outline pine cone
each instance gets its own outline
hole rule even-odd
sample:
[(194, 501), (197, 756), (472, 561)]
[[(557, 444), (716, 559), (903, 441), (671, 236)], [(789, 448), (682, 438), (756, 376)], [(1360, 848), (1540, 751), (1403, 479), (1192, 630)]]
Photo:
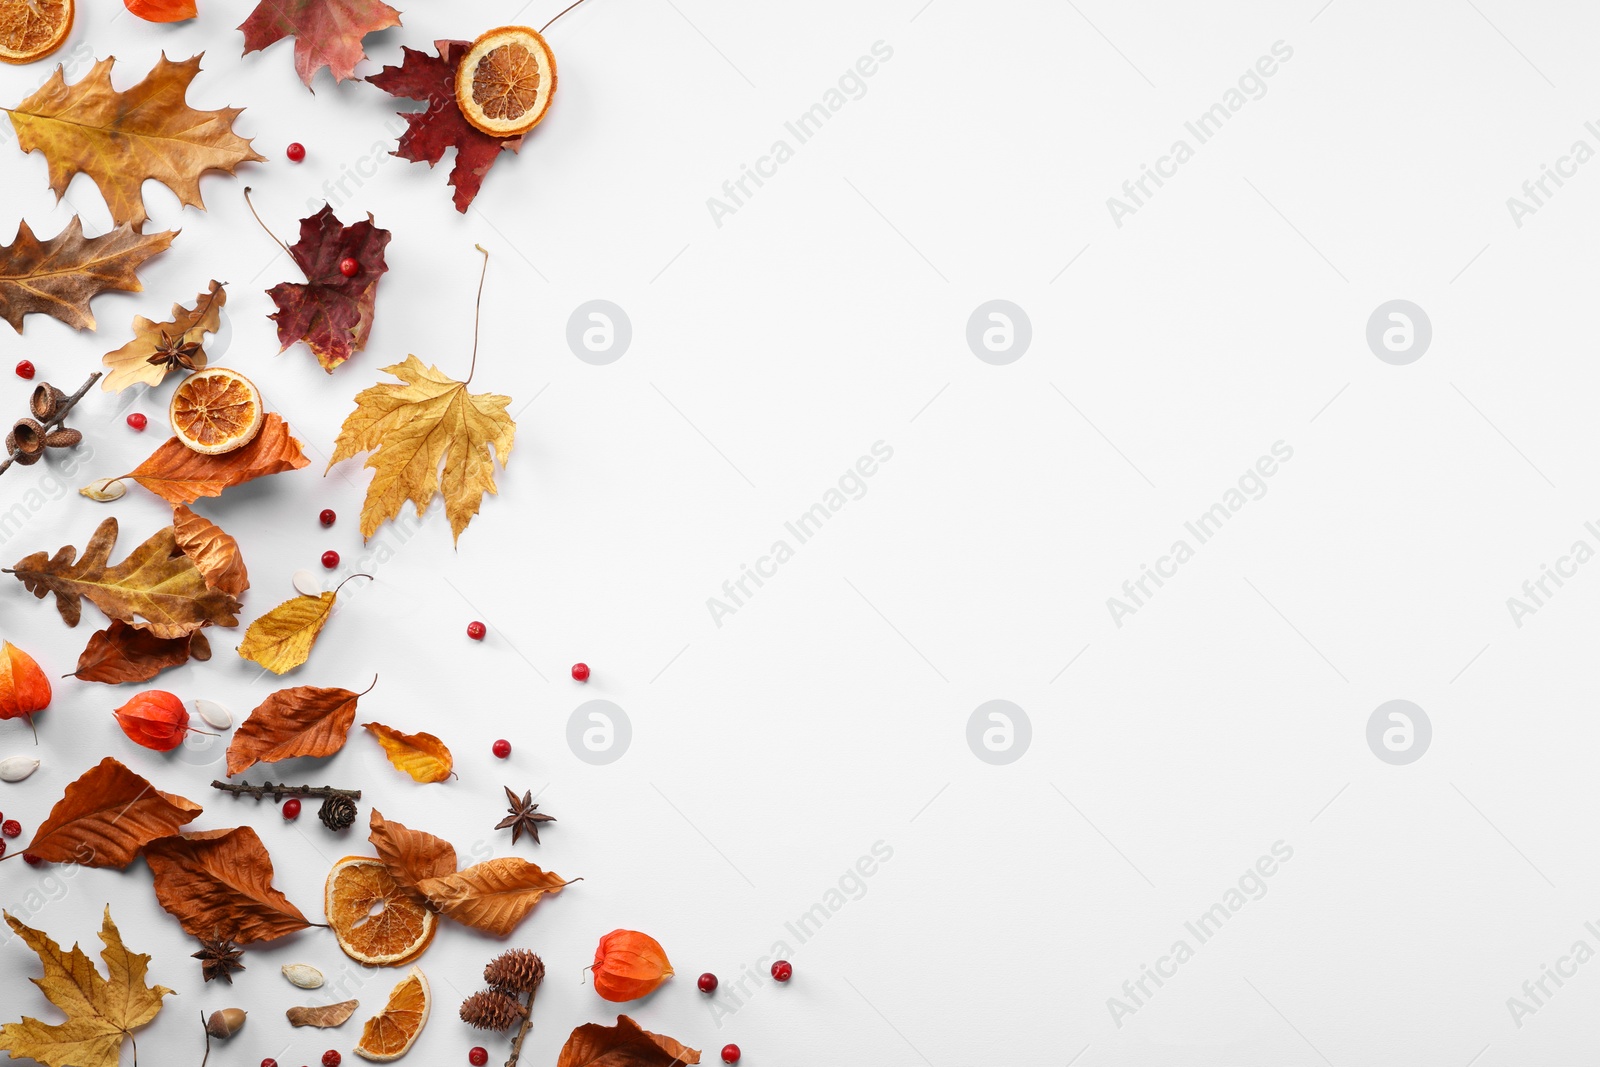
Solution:
[(534, 991), (544, 976), (544, 966), (539, 956), (526, 949), (514, 949), (501, 954), (487, 965), (484, 972), (485, 981), (497, 990), (516, 993), (528, 993)]
[(460, 1016), (464, 1022), (481, 1029), (496, 1031), (503, 1031), (519, 1021), (526, 1015), (526, 1011), (518, 1001), (505, 993), (491, 990), (478, 992), (469, 996), (461, 1005)]
[(334, 831), (345, 829), (354, 823), (358, 814), (356, 802), (348, 796), (334, 795), (325, 799), (318, 812), (318, 817), (327, 828)]

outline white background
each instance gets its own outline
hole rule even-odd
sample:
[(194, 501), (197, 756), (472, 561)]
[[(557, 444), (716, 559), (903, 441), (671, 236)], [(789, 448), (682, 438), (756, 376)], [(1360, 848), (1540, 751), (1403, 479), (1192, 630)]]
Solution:
[[(631, 1015), (706, 1052), (736, 1040), (750, 1065), (1559, 1063), (1593, 1055), (1600, 963), (1589, 963), (1518, 1027), (1505, 1003), (1598, 920), (1593, 633), (1600, 620), (1600, 565), (1589, 565), (1518, 628), (1505, 603), (1600, 518), (1587, 479), (1597, 442), (1592, 322), (1600, 163), (1591, 163), (1518, 228), (1505, 203), (1600, 119), (1599, 15), (1579, 4), (1476, 1), (1187, 4), (592, 0), (550, 30), (562, 80), (551, 115), (460, 217), (440, 170), (385, 157), (396, 102), (366, 83), (299, 85), (287, 44), (241, 59), (243, 5), (205, 0), (197, 23), (155, 27), (90, 0), (67, 47), (118, 56), (117, 85), (133, 84), (159, 55), (207, 54), (190, 103), (249, 107), (237, 125), (272, 162), (206, 181), (204, 214), (147, 185), (153, 226), (184, 229), (137, 295), (99, 298), (95, 336), (34, 316), (0, 351), (69, 390), (126, 338), (134, 313), (159, 318), (214, 277), (230, 283), (228, 364), (253, 376), (305, 443), (314, 465), (199, 505), (241, 541), (252, 575), (246, 620), (291, 594), (290, 575), (332, 547), (359, 564), (360, 463), (320, 471), (354, 395), (409, 352), (464, 374), (481, 242), (491, 253), (476, 387), (513, 396), (519, 431), (511, 466), (456, 550), (437, 510), (404, 546), (390, 533), (293, 683), (376, 687), (359, 716), (445, 737), (462, 779), (419, 788), (390, 769), (360, 730), (339, 756), (271, 776), (362, 787), (384, 815), (451, 838), (466, 857), (517, 852), (582, 882), (542, 904), (511, 941), (541, 951), (550, 968), (524, 1064), (551, 1064), (570, 1027), (614, 1014), (581, 980), (598, 936), (620, 926), (657, 935), (681, 974)], [(138, 1041), (148, 1062), (199, 1062), (196, 1009), (248, 1006), (250, 1025), (211, 1062), (301, 1064), (356, 1035), (288, 1030), (282, 962), (316, 963), (375, 1011), (396, 975), (348, 970), (330, 936), (314, 930), (252, 952), (234, 987), (201, 985), (191, 943), (153, 901), (147, 869), (48, 873), (4, 863), (0, 899), (63, 941), (91, 941), (105, 903), (177, 997)], [(129, 744), (109, 717), (127, 692), (65, 681), (39, 722), (44, 770), (0, 794), (4, 814), (35, 826), (67, 783), (107, 752), (208, 808), (194, 828), (256, 825), (274, 854), (278, 884), (314, 918), (327, 865), (366, 842), (213, 793), (220, 747), (159, 756)], [(263, 289), (299, 276), (243, 208), (244, 184), (279, 236), (321, 203), (324, 182), (359, 169), (337, 209), (393, 229), (370, 348), (329, 377), (302, 347), (278, 356)], [(133, 403), (153, 420), (142, 436), (98, 393), (80, 411), (92, 457), (69, 477), (15, 468), (0, 483), (5, 508), (42, 485), (48, 501), (0, 547), (4, 561), (74, 543), (115, 512), (129, 547), (168, 521), (165, 505), (136, 488), (108, 510), (64, 491), (131, 467), (160, 441), (166, 389)], [(1294, 457), (1140, 612), (1115, 626), (1105, 602), (1281, 439)], [(715, 625), (705, 605), (881, 439), (894, 458), (738, 612)], [(1294, 55), (1145, 207), (1116, 227), (1105, 205), (1280, 40)], [(425, 956), (436, 1012), (410, 1062), (454, 1064), (481, 1038), (454, 1017), (496, 944), (448, 926)], [(1107, 1005), (1279, 840), (1294, 856), (1155, 996), (1117, 1026)], [(894, 55), (766, 185), (718, 227), (706, 205), (881, 40)], [(367, 74), (411, 47), (552, 16), (558, 5), (415, 1), (400, 28), (369, 37)], [(79, 210), (94, 233), (109, 222), (92, 182), (80, 178), (57, 207), (41, 157), (22, 154), (0, 147), (0, 234), (23, 218), (47, 236)], [(0, 602), (0, 631), (64, 674), (99, 616), (72, 631), (16, 586)], [(217, 657), (151, 684), (249, 712), (272, 688), (217, 635)], [(635, 738), (619, 763), (587, 766), (565, 744), (567, 716), (595, 696), (626, 708)], [(1433, 346), (1409, 367), (1380, 363), (1364, 340), (1372, 309), (1402, 297), (1431, 316)], [(964, 340), (968, 314), (994, 297), (1027, 309), (1033, 346), (1009, 367), (980, 362)], [(1381, 763), (1364, 740), (1372, 709), (1400, 697), (1427, 709), (1433, 746), (1409, 767)], [(596, 297), (625, 308), (635, 339), (618, 363), (596, 368), (568, 351), (567, 316)], [(1027, 709), (1033, 745), (1017, 763), (991, 767), (967, 748), (968, 715), (995, 697)], [(783, 940), (797, 973), (719, 1020), (692, 984), (702, 969), (731, 981)], [(881, 840), (894, 854), (806, 945), (785, 930)], [(537, 848), (495, 832), (503, 785), (538, 790), (556, 822)], [(8, 1012), (57, 1017), (22, 981), (36, 966), (14, 940), (2, 948)], [(16, 103), (48, 73), (42, 64), (0, 71), (0, 102)], [(0, 730), (4, 753), (33, 751), (21, 723)], [(0, 394), (20, 415), (29, 386), (7, 375)], [(595, 668), (586, 688), (565, 675), (576, 659)]]

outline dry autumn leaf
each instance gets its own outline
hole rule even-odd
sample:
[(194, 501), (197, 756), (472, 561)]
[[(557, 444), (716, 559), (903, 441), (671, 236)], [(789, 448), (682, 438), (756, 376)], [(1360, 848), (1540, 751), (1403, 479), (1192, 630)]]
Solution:
[(219, 455), (203, 455), (185, 446), (175, 437), (165, 442), (131, 473), (125, 475), (174, 505), (187, 505), (202, 497), (216, 497), (228, 488), (265, 476), (303, 468), (310, 462), (278, 413), (268, 413), (258, 435), (244, 447)]
[(399, 885), (420, 895), (419, 884), (427, 879), (445, 877), (456, 873), (458, 862), (454, 847), (447, 841), (422, 831), (413, 830), (397, 822), (387, 820), (375, 809), (371, 812), (369, 839), (393, 878)]
[(173, 507), (175, 539), (181, 549), (195, 564), (212, 587), (235, 597), (241, 596), (249, 587), (248, 573), (236, 541), (219, 527), (182, 504)]
[(378, 0), (262, 0), (239, 28), (245, 35), (245, 54), (264, 49), (289, 36), (295, 36), (294, 61), (296, 72), (309, 89), (317, 70), (327, 67), (337, 82), (354, 77), (354, 67), (366, 57), (361, 42), (367, 34), (400, 25), (399, 12)]
[(148, 218), (140, 189), (146, 179), (156, 179), (174, 192), (182, 204), (204, 209), (199, 180), (208, 171), (232, 173), (245, 161), (266, 161), (231, 126), (243, 109), (195, 110), (186, 105), (186, 92), (200, 69), (200, 55), (175, 64), (164, 56), (142, 81), (121, 94), (112, 87), (111, 74), (115, 57), (100, 60), (82, 80), (68, 87), (61, 66), (41, 88), (8, 113), (24, 152), (41, 151), (48, 161), (51, 188), (61, 199), (75, 174), (85, 173), (98, 185), (115, 222), (141, 227)]
[(570, 882), (553, 873), (545, 871), (531, 862), (515, 857), (501, 857), (477, 864), (455, 874), (422, 880), (417, 887), (431, 905), (442, 914), (467, 926), (502, 937), (509, 935), (545, 894), (557, 892)]
[(239, 655), (281, 675), (305, 662), (333, 609), (337, 594), (337, 589), (312, 596), (299, 595), (280, 604), (251, 623), (238, 649)]
[(360, 693), (341, 688), (301, 686), (281, 690), (269, 696), (235, 732), (227, 752), (227, 773), (231, 778), (259, 762), (273, 762), (296, 757), (320, 757), (332, 755), (344, 746), (353, 725)]
[(157, 901), (190, 934), (199, 938), (225, 938), (242, 944), (270, 940), (305, 929), (312, 925), (293, 903), (271, 884), (274, 873), (271, 857), (255, 831), (248, 826), (162, 838), (147, 845), (144, 854), (153, 874)]
[(213, 279), (208, 292), (197, 296), (194, 309), (186, 308), (181, 304), (173, 304), (170, 321), (157, 323), (141, 316), (133, 320), (134, 339), (119, 349), (101, 356), (107, 375), (101, 382), (101, 390), (109, 392), (120, 391), (136, 384), (158, 386), (175, 366), (195, 371), (206, 367), (206, 355), (202, 346), (205, 334), (217, 332), (221, 325), (221, 312), (226, 302), (226, 290)]
[(419, 783), (434, 783), (443, 781), (452, 775), (453, 758), (449, 750), (440, 739), (429, 733), (407, 734), (378, 723), (366, 723), (363, 727), (372, 734), (384, 749), (392, 765)]
[(162, 792), (144, 778), (109, 756), (66, 787), (63, 798), (57, 802), (22, 853), (30, 853), (48, 862), (71, 863), (89, 867), (126, 868), (148, 842), (177, 833), (180, 827), (202, 814), (202, 807), (183, 797)]
[[(307, 279), (305, 283), (283, 282), (267, 291), (278, 310), (268, 317), (276, 323), (280, 352), (303, 340), (328, 374), (366, 346), (373, 326), (378, 282), (388, 269), (384, 254), (392, 233), (376, 226), (372, 217), (345, 227), (326, 204), (319, 212), (300, 221), (300, 239), (286, 250)], [(343, 265), (351, 260), (358, 266), (354, 274), (344, 274)]]
[(575, 1028), (559, 1054), (557, 1067), (673, 1067), (700, 1063), (700, 1053), (671, 1038), (644, 1030), (628, 1016), (621, 1015), (614, 1026), (592, 1023)]
[(4, 917), (8, 925), (38, 957), (43, 967), (43, 977), (33, 980), (46, 997), (68, 1017), (64, 1023), (52, 1024), (28, 1017), (0, 1028), (0, 1047), (14, 1059), (31, 1059), (52, 1067), (118, 1067), (120, 1050), (124, 1037), (153, 1020), (162, 1008), (162, 998), (174, 992), (160, 985), (148, 986), (146, 978), (150, 955), (128, 952), (107, 906), (100, 934), (104, 947), (101, 953), (108, 974), (102, 979), (91, 959), (76, 945), (67, 953), (45, 933), (28, 927), (7, 912)]
[(116, 684), (149, 680), (165, 669), (182, 665), (192, 658), (204, 662), (212, 656), (209, 641), (200, 629), (186, 636), (167, 639), (156, 637), (147, 630), (131, 626), (115, 619), (109, 627), (92, 635), (72, 675), (82, 681)]
[(53, 593), (61, 616), (68, 626), (76, 626), (81, 617), (81, 599), (87, 598), (111, 618), (144, 628), (158, 638), (186, 636), (204, 625), (237, 626), (238, 600), (206, 583), (205, 575), (177, 544), (172, 526), (159, 531), (132, 551), (122, 562), (112, 566), (107, 562), (118, 535), (118, 520), (109, 517), (98, 526), (79, 560), (73, 546), (62, 547), (53, 557), (39, 551), (21, 560), (10, 570), (39, 600)]
[(26, 314), (45, 313), (78, 330), (95, 330), (96, 321), (88, 304), (93, 297), (108, 291), (140, 292), (144, 289), (135, 272), (147, 259), (169, 248), (177, 232), (142, 234), (128, 223), (98, 237), (85, 238), (80, 217), (75, 216), (58, 235), (40, 242), (25, 220), (20, 223), (14, 243), (0, 249), (0, 315), (20, 334)]
[(304, 1006), (292, 1007), (286, 1010), (287, 1021), (294, 1027), (305, 1027), (328, 1028), (340, 1026), (350, 1018), (359, 1006), (359, 1000), (350, 1000), (322, 1006)]

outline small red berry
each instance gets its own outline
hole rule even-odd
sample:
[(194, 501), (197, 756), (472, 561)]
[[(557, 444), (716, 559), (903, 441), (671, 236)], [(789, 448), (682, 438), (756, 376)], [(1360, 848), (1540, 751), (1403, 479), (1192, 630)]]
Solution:
[(261, 1061), (260, 1067), (278, 1067), (277, 1061), (272, 1058), (266, 1058)]
[(741, 1051), (738, 1045), (730, 1043), (724, 1046), (721, 1052), (721, 1057), (724, 1063), (731, 1064), (737, 1063), (741, 1057)]
[(487, 631), (485, 624), (480, 621), (473, 621), (468, 624), (466, 631), (470, 639), (480, 641), (485, 638)]
[(492, 752), (497, 758), (504, 759), (508, 758), (511, 752), (512, 747), (509, 741), (504, 739), (499, 739), (494, 742), (492, 746)]
[(331, 509), (323, 509), (319, 515), (319, 521), (324, 528), (334, 526), (337, 517), (335, 511)]
[(586, 682), (590, 675), (590, 669), (587, 664), (579, 662), (573, 665), (571, 672), (571, 676), (577, 681), (582, 682)]
[(469, 1063), (476, 1067), (484, 1067), (488, 1060), (488, 1051), (484, 1048), (482, 1046), (470, 1048), (468, 1055)]
[(288, 145), (286, 152), (288, 159), (292, 162), (297, 163), (301, 162), (305, 159), (306, 153), (305, 147), (300, 142), (295, 142)]
[(333, 569), (337, 568), (340, 562), (340, 555), (335, 551), (329, 550), (323, 553), (321, 557), (322, 565), (327, 569)]
[(126, 419), (127, 425), (136, 431), (144, 431), (148, 424), (148, 418), (142, 413), (136, 412), (128, 415)]
[(709, 994), (715, 991), (719, 984), (716, 976), (710, 972), (706, 972), (701, 975), (698, 980), (698, 987), (701, 992)]
[(339, 266), (340, 272), (346, 277), (354, 277), (360, 270), (360, 264), (354, 257), (346, 257), (341, 260)]
[(31, 380), (35, 375), (36, 368), (32, 362), (27, 360), (22, 360), (16, 365), (15, 372), (17, 376), (24, 379)]
[(35, 854), (25, 852), (22, 856), (24, 862), (31, 866), (38, 867), (42, 862), (41, 858)]
[(20, 822), (14, 819), (4, 821), (3, 825), (0, 825), (0, 831), (6, 838), (15, 838), (21, 835), (22, 829)]
[(330, 1049), (324, 1052), (321, 1059), (323, 1067), (339, 1067), (342, 1057), (338, 1051)]
[(282, 808), (282, 816), (287, 821), (295, 820), (300, 814), (302, 805), (300, 800), (296, 798), (290, 798), (283, 803)]
[(771, 967), (771, 972), (773, 979), (781, 983), (788, 982), (792, 976), (793, 970), (792, 966), (788, 961), (780, 960), (773, 963)]
[(7, 848), (6, 843), (2, 840), (0, 840), (0, 858), (3, 858), (5, 854)]

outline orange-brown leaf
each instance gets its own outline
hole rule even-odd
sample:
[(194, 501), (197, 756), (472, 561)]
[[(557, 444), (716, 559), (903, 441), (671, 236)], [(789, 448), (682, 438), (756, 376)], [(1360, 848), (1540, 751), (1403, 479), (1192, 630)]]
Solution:
[(216, 497), (228, 488), (260, 477), (306, 467), (309, 462), (284, 420), (276, 413), (268, 413), (256, 438), (243, 448), (219, 455), (204, 455), (191, 450), (174, 437), (164, 443), (128, 476), (173, 505), (186, 505), (202, 497)]
[(458, 922), (497, 936), (508, 936), (546, 894), (557, 892), (570, 882), (519, 857), (502, 857), (483, 862), (452, 875), (427, 879), (419, 883), (418, 889), (439, 912)]
[(109, 756), (68, 786), (62, 799), (56, 803), (24, 851), (49, 862), (72, 863), (90, 867), (126, 868), (149, 841), (172, 835), (203, 812), (201, 806), (183, 797), (162, 792), (144, 778)]
[(75, 215), (59, 235), (40, 242), (25, 220), (20, 223), (15, 241), (9, 247), (0, 247), (0, 316), (21, 334), (26, 314), (45, 313), (78, 330), (94, 330), (96, 323), (88, 303), (95, 295), (112, 290), (139, 292), (143, 287), (135, 271), (149, 258), (167, 249), (177, 235), (175, 231), (144, 235), (127, 223), (96, 238), (85, 238), (80, 218)]
[(397, 822), (386, 820), (375, 808), (371, 813), (369, 839), (395, 881), (404, 888), (421, 893), (417, 888), (426, 879), (446, 877), (456, 873), (458, 862), (454, 847), (447, 841), (422, 831), (413, 830)]
[(149, 680), (165, 669), (186, 663), (191, 657), (202, 662), (210, 658), (210, 644), (203, 631), (168, 639), (158, 638), (147, 630), (114, 620), (109, 627), (92, 635), (78, 662), (74, 676), (83, 681), (117, 684)]
[(374, 736), (382, 746), (392, 765), (419, 783), (436, 783), (446, 780), (452, 773), (453, 757), (450, 751), (438, 737), (428, 733), (408, 734), (379, 723), (366, 723), (363, 727)]
[(322, 757), (334, 754), (344, 746), (353, 725), (360, 694), (346, 689), (300, 686), (281, 690), (269, 696), (235, 732), (227, 752), (227, 772), (229, 777), (238, 774), (259, 762), (274, 762), (297, 757)]
[(621, 1015), (614, 1027), (596, 1023), (585, 1024), (574, 1029), (559, 1056), (557, 1067), (673, 1067), (700, 1063), (700, 1052), (671, 1038), (644, 1030), (629, 1017)]
[(312, 925), (293, 903), (271, 884), (274, 872), (270, 855), (254, 830), (249, 826), (162, 838), (147, 845), (144, 855), (154, 875), (154, 886), (158, 902), (189, 934), (201, 938), (225, 937), (242, 944), (273, 939), (307, 928)]
[(179, 546), (201, 572), (209, 585), (235, 597), (241, 596), (249, 587), (248, 573), (237, 543), (234, 538), (216, 525), (182, 504), (174, 506), (174, 535)]

